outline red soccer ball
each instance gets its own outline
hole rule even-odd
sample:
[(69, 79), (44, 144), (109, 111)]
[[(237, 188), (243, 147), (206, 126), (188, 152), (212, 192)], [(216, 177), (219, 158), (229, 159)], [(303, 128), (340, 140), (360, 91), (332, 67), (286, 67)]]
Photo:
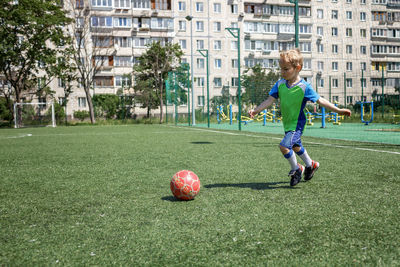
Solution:
[(172, 193), (177, 199), (184, 200), (192, 200), (199, 193), (200, 189), (200, 181), (198, 177), (194, 172), (187, 170), (182, 170), (178, 172), (172, 177), (170, 184), (170, 188), (172, 192)]

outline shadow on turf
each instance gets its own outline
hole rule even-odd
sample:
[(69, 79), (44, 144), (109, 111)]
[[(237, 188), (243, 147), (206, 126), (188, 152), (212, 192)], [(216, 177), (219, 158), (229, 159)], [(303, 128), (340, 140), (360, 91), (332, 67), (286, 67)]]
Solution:
[[(167, 196), (160, 198), (165, 201), (176, 202), (184, 202), (184, 200), (180, 200), (176, 198), (173, 196)], [(190, 199), (189, 201), (191, 201)]]
[[(208, 188), (222, 188), (231, 187), (246, 188), (250, 188), (254, 190), (261, 190), (282, 189), (297, 189), (288, 185), (288, 182), (271, 182), (269, 183), (241, 183), (233, 184), (235, 183), (217, 184), (212, 184), (206, 185), (203, 187)], [(280, 185), (283, 184), (285, 185)]]
[(195, 141), (190, 143), (194, 144), (213, 144), (213, 142), (203, 141)]

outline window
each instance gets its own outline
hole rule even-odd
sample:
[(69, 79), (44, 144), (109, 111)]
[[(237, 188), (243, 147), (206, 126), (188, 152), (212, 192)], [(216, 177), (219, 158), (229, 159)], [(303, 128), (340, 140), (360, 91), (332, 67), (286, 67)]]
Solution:
[(181, 20), (180, 22), (179, 20), (179, 31), (186, 31), (186, 21)]
[(237, 41), (231, 41), (231, 50), (238, 50), (238, 45)]
[(203, 77), (197, 77), (197, 79), (195, 78), (197, 81), (197, 86), (201, 86), (200, 87), (204, 86), (205, 82), (204, 84), (205, 78)]
[(214, 13), (221, 13), (221, 4), (219, 3), (214, 3), (213, 7), (214, 5)]
[(86, 108), (86, 98), (84, 97), (78, 97), (78, 107), (81, 108)]
[(317, 18), (319, 19), (323, 19), (323, 10), (321, 9), (317, 9)]
[(222, 78), (216, 77), (214, 79), (214, 87), (221, 87), (222, 85)]
[(346, 70), (348, 71), (352, 71), (353, 67), (352, 62), (346, 62)]
[(112, 7), (112, 0), (93, 0), (91, 1), (92, 7)]
[(115, 86), (120, 87), (126, 86), (130, 86), (131, 84), (131, 80), (129, 76), (115, 76)]
[(231, 63), (232, 68), (237, 69), (238, 67), (238, 60), (237, 59), (233, 59), (232, 58)]
[(352, 0), (346, 0), (346, 3), (351, 4), (352, 2)]
[(334, 27), (332, 27), (332, 36), (338, 36), (338, 28)]
[(204, 30), (204, 22), (202, 21), (197, 21), (196, 24), (196, 31), (201, 32), (205, 31)]
[(94, 27), (112, 27), (112, 17), (91, 17), (91, 26)]
[(203, 2), (196, 2), (195, 7), (196, 5), (196, 12), (203, 12), (204, 10), (204, 6)]
[(213, 22), (213, 28), (214, 32), (221, 32), (221, 22)]
[(367, 53), (367, 49), (366, 46), (360, 46), (360, 53), (364, 55), (368, 54)]
[(323, 36), (323, 27), (317, 27), (317, 34), (321, 36)]
[[(63, 88), (65, 87), (65, 80), (60, 78), (58, 78), (58, 87)], [(41, 90), (40, 86), (40, 83), (38, 83), (39, 90), (40, 88)], [(38, 81), (40, 81), (39, 79)]]
[(347, 96), (347, 102), (348, 104), (352, 104), (353, 102), (353, 96)]
[(114, 59), (114, 66), (119, 67), (131, 67), (133, 65), (132, 62), (132, 57), (130, 56), (116, 56)]
[(351, 78), (347, 78), (346, 81), (346, 87), (348, 88), (352, 88), (353, 83)]
[(346, 53), (348, 54), (352, 54), (352, 45), (346, 45)]
[(181, 45), (181, 49), (186, 49), (187, 48), (187, 44), (186, 39), (180, 39), (179, 42), (180, 47)]
[(331, 17), (333, 19), (338, 19), (338, 10), (332, 10)]
[(198, 99), (198, 106), (204, 106), (204, 101), (205, 97), (203, 96), (199, 96), (197, 97)]
[(92, 38), (93, 46), (95, 47), (108, 48), (112, 47), (112, 41), (113, 43), (112, 37), (108, 36), (93, 36)]
[(238, 5), (236, 4), (232, 4), (231, 7), (231, 13), (233, 14), (237, 14), (238, 12)]
[(214, 50), (221, 50), (221, 45), (222, 47), (221, 41), (222, 40), (214, 40)]
[(364, 12), (360, 12), (360, 21), (366, 21), (366, 13)]
[(324, 52), (324, 48), (323, 44), (319, 44), (317, 45), (318, 53), (323, 53)]
[(124, 47), (124, 48), (128, 47), (132, 47), (131, 37), (115, 37), (114, 40), (114, 44), (119, 46), (120, 47)]
[(132, 2), (133, 4), (133, 8), (144, 9), (146, 9), (150, 8), (150, 0), (134, 0)]
[(179, 1), (178, 4), (178, 10), (181, 11), (185, 11), (186, 9), (186, 2)]
[(132, 27), (132, 20), (131, 18), (123, 17), (119, 18), (117, 17), (112, 18), (114, 19), (114, 27), (128, 27), (128, 28)]
[(334, 71), (338, 71), (338, 62), (332, 62), (332, 70)]
[(338, 88), (338, 79), (334, 78), (333, 80), (332, 78), (332, 87), (334, 88)]
[(333, 46), (332, 44), (332, 52), (333, 54), (337, 54), (338, 52), (338, 45), (334, 44)]
[(367, 33), (366, 29), (360, 29), (360, 37), (366, 38), (366, 33)]
[(214, 59), (214, 68), (216, 69), (220, 69), (222, 65), (222, 60), (220, 59)]
[(318, 67), (318, 71), (323, 71), (324, 69), (324, 62), (322, 61), (318, 61), (317, 63)]
[(317, 82), (318, 88), (323, 88), (324, 86), (324, 79), (322, 78), (317, 78)]
[(352, 37), (352, 28), (346, 28), (346, 37)]
[(361, 62), (360, 65), (361, 70), (364, 70), (365, 72), (366, 68), (366, 62)]
[[(131, 0), (114, 0), (114, 7), (117, 8), (130, 8), (131, 6)], [(83, 0), (79, 0), (82, 1), (83, 3)]]
[(202, 58), (198, 58), (197, 61), (197, 68), (200, 69), (204, 69), (205, 64), (204, 63), (204, 59)]
[(348, 20), (352, 20), (352, 11), (346, 11), (346, 19)]
[(196, 40), (196, 43), (197, 49), (204, 49), (204, 40)]
[(238, 78), (236, 77), (232, 77), (231, 80), (231, 84), (233, 87), (237, 87), (239, 83)]

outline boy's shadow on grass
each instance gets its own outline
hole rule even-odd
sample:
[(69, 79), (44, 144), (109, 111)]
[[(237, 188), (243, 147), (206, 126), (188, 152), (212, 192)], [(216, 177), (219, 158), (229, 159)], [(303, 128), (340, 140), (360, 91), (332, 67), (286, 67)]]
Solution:
[(288, 182), (270, 182), (268, 183), (238, 183), (214, 184), (205, 185), (204, 187), (207, 188), (222, 188), (231, 187), (246, 188), (250, 188), (254, 190), (262, 190), (283, 189), (295, 189), (295, 187), (288, 186)]

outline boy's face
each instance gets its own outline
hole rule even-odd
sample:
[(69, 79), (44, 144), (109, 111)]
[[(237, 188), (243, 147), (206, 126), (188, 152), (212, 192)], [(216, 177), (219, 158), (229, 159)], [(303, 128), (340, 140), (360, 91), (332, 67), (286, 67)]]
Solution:
[(301, 66), (299, 65), (295, 67), (289, 61), (284, 58), (281, 57), (279, 63), (281, 71), (282, 78), (286, 79), (284, 80), (292, 81), (296, 79), (301, 69)]

